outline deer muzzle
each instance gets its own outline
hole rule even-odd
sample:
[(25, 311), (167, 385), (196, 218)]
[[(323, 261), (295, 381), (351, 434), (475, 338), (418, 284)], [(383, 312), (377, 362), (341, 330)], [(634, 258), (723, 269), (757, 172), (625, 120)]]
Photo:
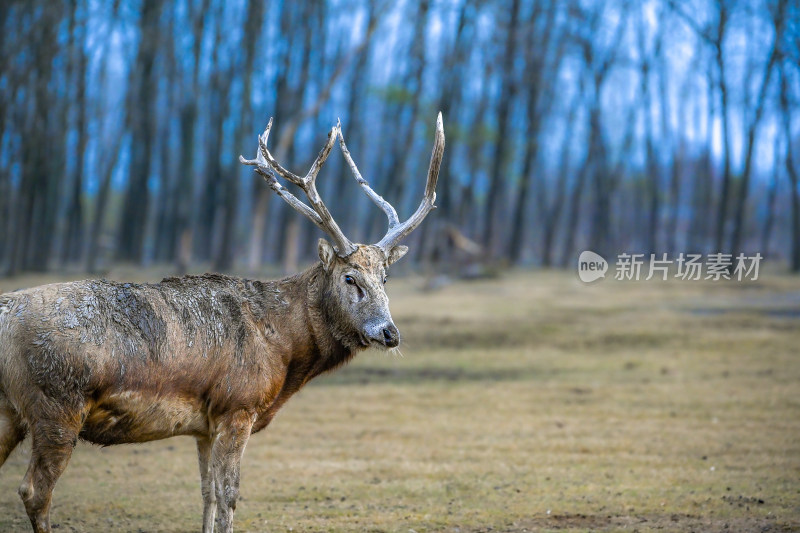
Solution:
[(392, 348), (397, 347), (400, 343), (400, 332), (391, 319), (380, 319), (367, 324), (365, 331), (366, 335), (371, 342), (379, 344), (388, 348)]

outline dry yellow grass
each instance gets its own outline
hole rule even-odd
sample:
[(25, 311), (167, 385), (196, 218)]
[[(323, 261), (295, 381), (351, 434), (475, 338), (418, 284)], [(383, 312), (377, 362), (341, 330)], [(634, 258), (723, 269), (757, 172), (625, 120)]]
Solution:
[[(782, 531), (800, 527), (800, 278), (772, 276), (757, 282), (604, 282), (586, 287), (571, 273), (516, 273), (497, 280), (453, 284), (435, 293), (419, 292), (420, 280), (393, 280), (389, 288), (394, 317), (406, 340), (402, 358), (367, 352), (340, 372), (316, 380), (288, 403), (269, 429), (251, 438), (243, 463), (242, 498), (236, 516), (236, 531), (532, 531), (536, 530), (605, 531)], [(179, 438), (143, 445), (100, 448), (80, 444), (56, 490), (52, 515), (63, 531), (198, 531), (201, 511), (193, 441)], [(29, 524), (16, 492), (30, 452), (23, 445), (0, 471), (0, 531), (25, 531)], [(29, 278), (0, 281), (0, 292), (42, 281)]]

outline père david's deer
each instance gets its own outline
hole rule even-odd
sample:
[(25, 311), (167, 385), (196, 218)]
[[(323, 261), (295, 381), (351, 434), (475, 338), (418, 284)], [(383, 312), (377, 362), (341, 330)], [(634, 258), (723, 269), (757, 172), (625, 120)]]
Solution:
[[(35, 533), (51, 532), (49, 512), (53, 488), (65, 468), (78, 439), (102, 445), (142, 442), (182, 435), (196, 438), (203, 500), (203, 532), (231, 531), (238, 494), (241, 458), (250, 435), (265, 428), (285, 402), (314, 376), (339, 367), (368, 346), (391, 348), (399, 345), (401, 336), (390, 315), (384, 286), (388, 267), (406, 253), (407, 247), (399, 244), (434, 208), (435, 190), (445, 143), (441, 113), (437, 120), (434, 146), (423, 200), (413, 216), (401, 223), (394, 208), (373, 190), (361, 176), (346, 147), (338, 123), (306, 175), (302, 177), (282, 168), (266, 147), (272, 120), (260, 137), (256, 160), (239, 159), (254, 168), (280, 197), (326, 232), (333, 242), (320, 239), (318, 247), (320, 262), (300, 274), (274, 281), (256, 281), (213, 274), (166, 279), (156, 284), (134, 284), (95, 280), (47, 285), (0, 296), (0, 466), (29, 432), (32, 437), (31, 459), (19, 491)], [(337, 225), (316, 190), (316, 177), (337, 139), (361, 189), (388, 215), (389, 230), (377, 244), (352, 244)], [(310, 203), (302, 202), (279, 183), (280, 177), (302, 188)]]

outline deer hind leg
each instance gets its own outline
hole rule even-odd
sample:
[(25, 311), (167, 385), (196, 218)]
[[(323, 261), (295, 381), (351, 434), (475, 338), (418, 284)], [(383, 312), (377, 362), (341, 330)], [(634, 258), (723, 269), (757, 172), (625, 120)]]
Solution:
[(211, 466), (211, 462), (213, 443), (213, 439), (209, 437), (197, 438), (197, 446), (203, 503), (203, 533), (213, 533), (216, 507), (216, 494), (214, 484), (214, 479)]
[(49, 513), (53, 489), (58, 479), (66, 467), (77, 441), (78, 429), (56, 422), (38, 422), (31, 424), (32, 442), (32, 451), (29, 466), (19, 490), (19, 494), (22, 499), (35, 533), (51, 533)]
[(0, 468), (18, 444), (24, 440), (26, 432), (24, 424), (8, 400), (0, 393)]
[(217, 505), (216, 518), (217, 533), (233, 533), (233, 517), (239, 494), (240, 463), (253, 423), (253, 417), (243, 412), (232, 416), (218, 426), (219, 430), (212, 451), (212, 468)]

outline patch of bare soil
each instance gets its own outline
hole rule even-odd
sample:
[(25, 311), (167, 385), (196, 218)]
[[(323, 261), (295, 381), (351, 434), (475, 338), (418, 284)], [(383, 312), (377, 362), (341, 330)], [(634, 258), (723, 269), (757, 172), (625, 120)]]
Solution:
[(636, 532), (665, 531), (707, 533), (748, 533), (789, 532), (800, 531), (800, 521), (771, 518), (734, 518), (702, 517), (697, 515), (672, 513), (663, 515), (627, 516), (573, 514), (556, 514), (545, 517), (520, 520), (502, 528), (486, 527), (466, 530), (462, 529), (462, 533), (470, 532), (479, 533), (497, 532), (512, 533), (567, 530), (608, 531), (618, 531), (622, 530)]

